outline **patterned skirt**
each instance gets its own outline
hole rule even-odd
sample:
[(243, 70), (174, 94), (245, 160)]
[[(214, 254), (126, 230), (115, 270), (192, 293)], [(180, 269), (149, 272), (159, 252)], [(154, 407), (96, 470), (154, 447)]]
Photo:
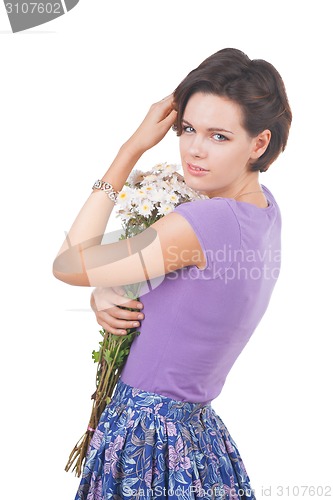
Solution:
[(107, 406), (93, 435), (87, 455), (81, 480), (75, 500), (169, 499), (232, 500), (256, 500), (248, 475), (235, 443), (221, 419), (209, 404), (178, 401), (165, 396), (135, 388), (126, 384), (119, 378), (111, 403)]

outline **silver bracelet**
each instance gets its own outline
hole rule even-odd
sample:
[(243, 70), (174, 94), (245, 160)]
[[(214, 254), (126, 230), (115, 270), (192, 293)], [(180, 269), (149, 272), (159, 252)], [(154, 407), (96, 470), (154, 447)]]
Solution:
[(114, 190), (113, 186), (109, 183), (104, 181), (98, 180), (96, 180), (92, 188), (93, 189), (99, 189), (106, 192), (107, 196), (116, 204), (117, 200), (119, 192)]

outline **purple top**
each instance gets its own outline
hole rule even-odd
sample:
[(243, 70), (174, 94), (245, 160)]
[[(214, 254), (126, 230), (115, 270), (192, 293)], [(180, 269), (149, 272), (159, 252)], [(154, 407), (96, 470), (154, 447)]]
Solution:
[(203, 271), (192, 265), (167, 274), (160, 284), (141, 297), (144, 305), (145, 318), (141, 323), (141, 334), (135, 338), (121, 376), (123, 382), (135, 387), (183, 401), (209, 403), (220, 394), (230, 369), (250, 338), (266, 310), (280, 270), (280, 247), (281, 217), (277, 203), (268, 189), (262, 186), (269, 203), (268, 208), (259, 208), (252, 204), (219, 197), (183, 203), (174, 209), (190, 223), (198, 238), (206, 257), (207, 264)]

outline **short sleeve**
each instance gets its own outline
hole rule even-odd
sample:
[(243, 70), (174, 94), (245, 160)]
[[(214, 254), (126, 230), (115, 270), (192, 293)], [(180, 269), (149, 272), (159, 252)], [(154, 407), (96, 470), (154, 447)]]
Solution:
[(226, 199), (222, 198), (211, 198), (213, 199), (194, 200), (190, 202), (183, 203), (175, 207), (174, 211), (184, 217), (191, 225), (200, 243), (206, 259), (206, 267), (201, 270), (195, 266), (189, 266), (192, 268), (191, 272), (196, 274), (199, 279), (206, 279), (221, 278), (234, 262), (237, 251), (241, 246), (241, 239), (240, 226), (236, 216)]

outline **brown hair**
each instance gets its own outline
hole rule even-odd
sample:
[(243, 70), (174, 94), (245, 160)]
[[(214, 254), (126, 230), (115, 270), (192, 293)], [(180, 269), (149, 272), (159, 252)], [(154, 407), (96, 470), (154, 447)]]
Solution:
[(292, 115), (282, 78), (272, 64), (260, 59), (251, 60), (248, 56), (238, 49), (228, 48), (219, 51), (209, 57), (187, 75), (174, 92), (175, 106), (178, 112), (175, 128), (179, 137), (182, 133), (182, 122), (185, 109), (189, 99), (195, 92), (202, 92), (226, 97), (240, 106), (243, 114), (243, 126), (250, 136), (254, 137), (266, 129), (271, 130), (271, 137), (269, 145), (261, 157), (251, 164), (251, 170), (264, 172), (286, 147), (290, 127), (292, 119)]

